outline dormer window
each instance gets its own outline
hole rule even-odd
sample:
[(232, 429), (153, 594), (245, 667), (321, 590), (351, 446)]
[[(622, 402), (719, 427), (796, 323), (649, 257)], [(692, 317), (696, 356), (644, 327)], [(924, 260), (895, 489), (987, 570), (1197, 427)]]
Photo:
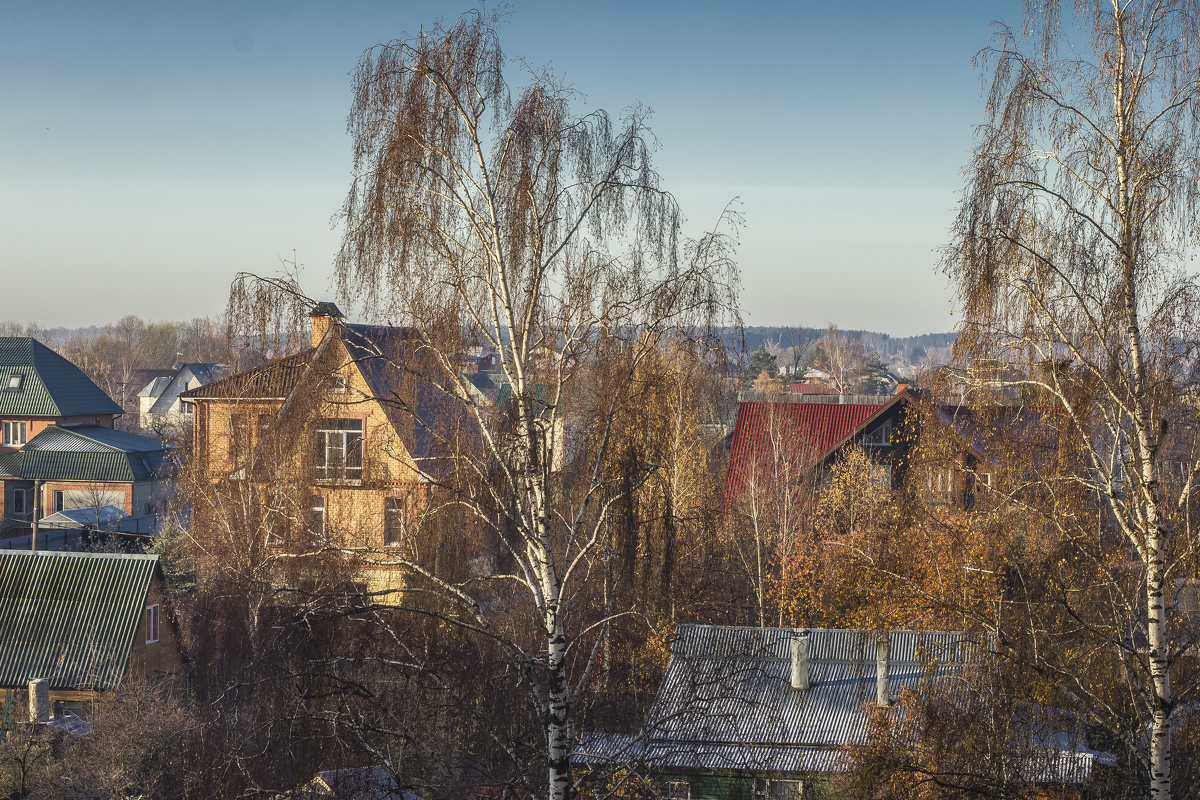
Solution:
[(23, 384), (24, 375), (20, 373), (15, 373), (9, 376), (7, 384), (7, 390), (13, 391), (17, 391), (21, 389)]

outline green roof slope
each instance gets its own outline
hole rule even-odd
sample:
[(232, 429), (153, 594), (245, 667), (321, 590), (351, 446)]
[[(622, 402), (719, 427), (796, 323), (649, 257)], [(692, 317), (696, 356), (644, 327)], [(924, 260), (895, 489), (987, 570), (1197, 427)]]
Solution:
[[(97, 386), (73, 363), (31, 337), (0, 337), (0, 416), (37, 416), (41, 417), (74, 416), (93, 414), (120, 414), (124, 410)], [(19, 388), (8, 389), (12, 375), (21, 375)]]
[(170, 449), (168, 445), (156, 439), (94, 425), (72, 426), (52, 426), (36, 434), (22, 449), (0, 455), (0, 478), (104, 482), (134, 482), (148, 480), (160, 475)]
[(158, 556), (52, 552), (0, 551), (0, 688), (25, 687), (30, 680), (45, 678), (53, 689), (112, 689), (124, 678)]

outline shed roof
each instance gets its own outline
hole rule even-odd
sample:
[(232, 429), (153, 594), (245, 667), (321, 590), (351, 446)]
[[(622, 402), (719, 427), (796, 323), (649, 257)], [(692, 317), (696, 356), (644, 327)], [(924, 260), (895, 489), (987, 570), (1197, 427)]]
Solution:
[(0, 551), (0, 688), (24, 687), (30, 680), (45, 678), (53, 689), (112, 689), (122, 680), (128, 668), (130, 653), (158, 556), (117, 554)]
[[(124, 410), (97, 386), (74, 364), (32, 337), (0, 337), (0, 415), (11, 416), (55, 417), (97, 414), (121, 414)], [(14, 376), (18, 376), (16, 388), (9, 388)]]
[(65, 426), (51, 425), (41, 431), (19, 450), (0, 455), (0, 478), (14, 478), (18, 479), (111, 482), (134, 482), (152, 479), (161, 473), (170, 446), (160, 440), (95, 425)]

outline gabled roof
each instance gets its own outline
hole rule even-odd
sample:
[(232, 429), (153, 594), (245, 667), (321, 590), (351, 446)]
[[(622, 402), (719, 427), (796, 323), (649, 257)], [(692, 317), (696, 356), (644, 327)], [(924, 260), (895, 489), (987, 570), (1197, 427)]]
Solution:
[(842, 443), (885, 406), (880, 404), (743, 401), (739, 404), (731, 444), (723, 492), (723, 503), (732, 503), (744, 490), (756, 460), (771, 452), (773, 434), (782, 437), (796, 457), (806, 465), (817, 463)]
[(138, 394), (139, 397), (151, 397), (156, 398), (160, 396), (172, 382), (172, 378), (168, 377), (155, 377), (152, 381), (143, 388)]
[[(124, 410), (110, 398), (75, 365), (37, 340), (30, 337), (0, 337), (0, 416), (62, 417), (95, 414), (121, 414)], [(8, 388), (14, 376), (19, 376), (19, 388)]]
[[(878, 632), (858, 630), (809, 630), (809, 689), (803, 690), (790, 686), (792, 629), (681, 625), (676, 628), (671, 661), (648, 714), (643, 735), (585, 734), (572, 759), (578, 763), (597, 764), (641, 763), (657, 769), (813, 774), (843, 771), (847, 765), (845, 746), (868, 743), (872, 707), (876, 700)], [(977, 655), (980, 645), (961, 632), (888, 632), (887, 690), (890, 701), (902, 689), (919, 692), (946, 681)], [(1053, 764), (1042, 780), (1071, 782), (1086, 779), (1095, 763), (1111, 763), (1112, 757), (1065, 739), (1045, 741)], [(902, 719), (902, 705), (892, 712)]]
[(0, 478), (108, 482), (138, 482), (159, 476), (170, 446), (160, 440), (94, 425), (66, 426), (51, 425), (40, 432), (19, 450), (0, 455)]
[(0, 551), (0, 687), (23, 688), (30, 680), (47, 678), (52, 689), (112, 689), (124, 678), (158, 556), (51, 552)]
[[(676, 627), (671, 660), (646, 721), (647, 738), (635, 744), (637, 759), (661, 768), (743, 770), (789, 773), (835, 772), (842, 768), (843, 746), (866, 743), (870, 728), (870, 707), (876, 697), (876, 632), (856, 630), (809, 630), (810, 688), (802, 691), (790, 686), (792, 629), (689, 625)], [(889, 633), (888, 685), (891, 695), (903, 688), (917, 690), (934, 675), (951, 673), (969, 658), (974, 645), (961, 633), (898, 631)], [(580, 744), (581, 760), (605, 760), (613, 747), (632, 745), (618, 737), (594, 736)]]
[(270, 361), (258, 367), (234, 374), (182, 393), (180, 398), (197, 400), (212, 399), (285, 399), (290, 395), (305, 372), (315, 351), (313, 347), (293, 355)]

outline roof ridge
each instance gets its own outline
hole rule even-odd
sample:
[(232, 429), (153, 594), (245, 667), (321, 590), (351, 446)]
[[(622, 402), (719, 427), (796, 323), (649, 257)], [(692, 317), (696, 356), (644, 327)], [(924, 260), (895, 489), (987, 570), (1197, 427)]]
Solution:
[[(113, 452), (126, 453), (123, 449), (109, 443), (82, 433), (74, 425), (60, 425), (56, 423), (51, 423), (46, 429), (53, 428), (72, 434), (77, 437), (85, 439), (107, 448)], [(80, 427), (91, 427), (106, 430), (116, 430), (92, 424), (79, 426)]]

